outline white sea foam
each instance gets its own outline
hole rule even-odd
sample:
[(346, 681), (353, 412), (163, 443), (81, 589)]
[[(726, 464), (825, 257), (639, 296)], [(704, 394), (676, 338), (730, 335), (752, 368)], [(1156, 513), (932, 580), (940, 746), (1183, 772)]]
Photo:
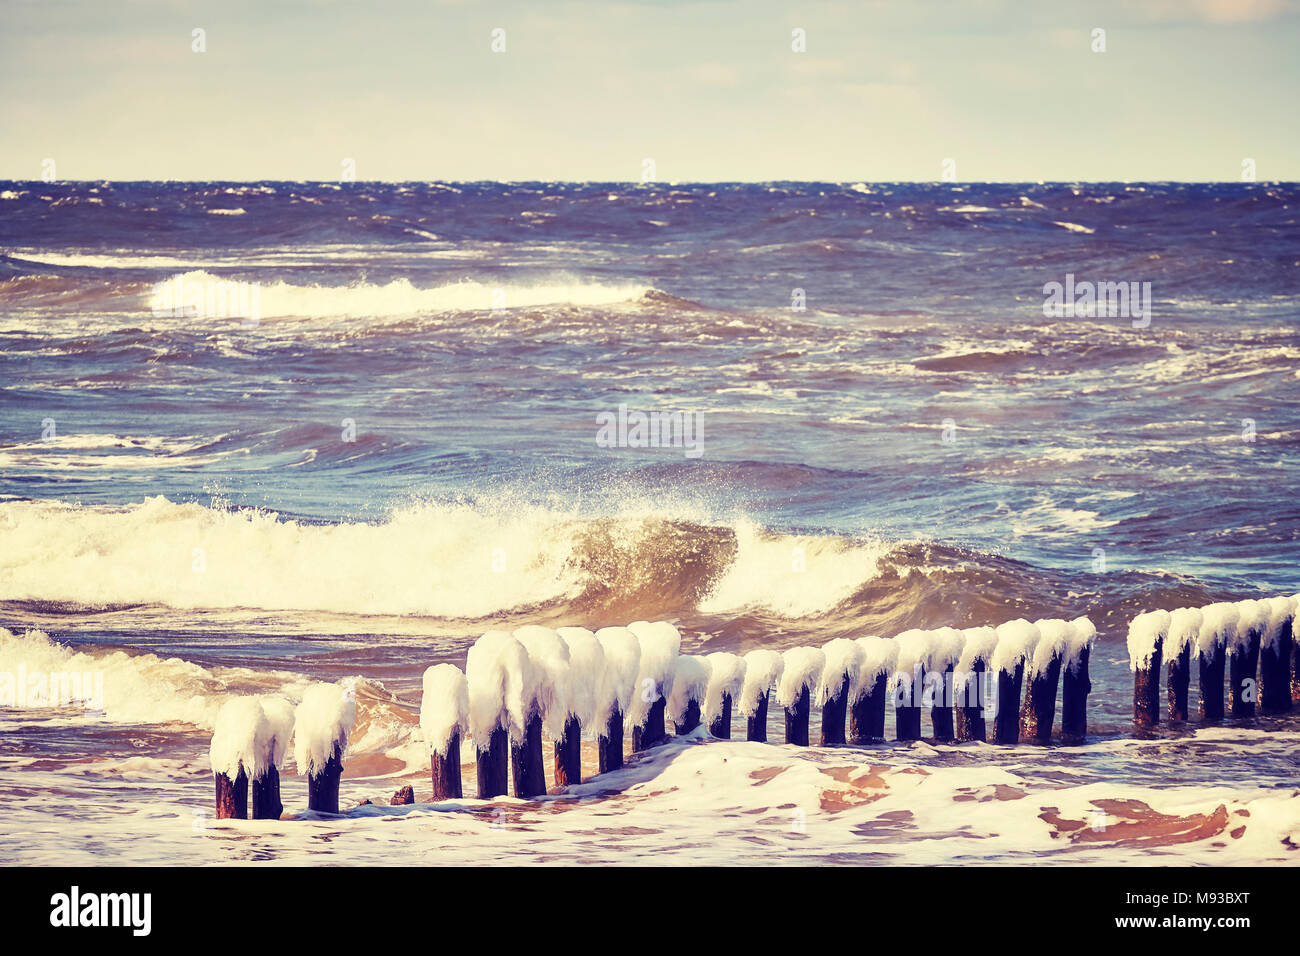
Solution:
[[(635, 284), (600, 284), (562, 276), (553, 282), (522, 285), (494, 285), (471, 280), (422, 289), (404, 277), (382, 284), (359, 282), (342, 286), (294, 285), (279, 281), (257, 285), (261, 318), (387, 317), (467, 311), (540, 307), (563, 304), (589, 306), (631, 302), (644, 296), (651, 288)], [(214, 287), (231, 280), (200, 269), (164, 280), (150, 296), (146, 304), (151, 312), (171, 311), (173, 295), (169, 290), (178, 283), (195, 288)]]
[(790, 619), (831, 611), (879, 574), (878, 562), (890, 549), (883, 543), (854, 543), (836, 537), (775, 535), (748, 521), (739, 521), (735, 528), (737, 551), (732, 564), (700, 604), (701, 611), (715, 614), (757, 607)]

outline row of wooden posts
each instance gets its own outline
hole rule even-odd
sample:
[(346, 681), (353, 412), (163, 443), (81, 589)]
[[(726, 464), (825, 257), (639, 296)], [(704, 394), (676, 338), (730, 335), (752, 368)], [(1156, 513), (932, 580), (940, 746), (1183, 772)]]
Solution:
[[(935, 741), (987, 741), (986, 681), (997, 681), (991, 742), (1007, 745), (1051, 742), (1059, 688), (1061, 696), (1061, 743), (1074, 746), (1085, 741), (1090, 649), (1086, 642), (1068, 663), (1060, 650), (1025, 682), (1025, 659), (992, 674), (987, 661), (976, 659), (960, 690), (954, 689), (955, 667), (950, 662), (940, 677), (917, 665), (910, 674), (881, 670), (855, 700), (849, 700), (852, 674), (844, 673), (837, 693), (829, 694), (821, 711), (821, 746), (875, 744), (885, 739), (886, 702), (894, 686), (897, 741), (920, 740), (923, 710), (929, 708)], [(1200, 717), (1208, 722), (1224, 718), (1224, 668), (1230, 675), (1229, 713), (1235, 718), (1255, 715), (1255, 698), (1250, 688), (1258, 669), (1260, 710), (1267, 715), (1287, 712), (1300, 697), (1300, 648), (1294, 649), (1289, 634), (1261, 650), (1259, 634), (1234, 644), (1230, 654), (1222, 643), (1198, 655), (1200, 675)], [(548, 787), (543, 748), (543, 716), (534, 709), (524, 724), (522, 739), (512, 740), (506, 727), (496, 726), (484, 747), (476, 748), (477, 797), (487, 800), (510, 792), (525, 800), (546, 794)], [(242, 768), (235, 779), (216, 773), (217, 817), (247, 817), (250, 782), (253, 819), (278, 819), (282, 812), (278, 770), (269, 764), (260, 778), (249, 781)], [(1148, 728), (1158, 723), (1163, 640), (1157, 637), (1151, 658), (1135, 670), (1134, 707), (1136, 725)], [(454, 728), (444, 750), (431, 755), (433, 801), (462, 798), (461, 732)], [(308, 807), (315, 811), (337, 813), (344, 741), (340, 740), (325, 765), (308, 770)], [(554, 746), (551, 778), (559, 789), (581, 782), (581, 723), (571, 714)], [(1174, 721), (1187, 721), (1192, 647), (1187, 643), (1168, 662), (1168, 715)], [(616, 703), (605, 726), (596, 733), (598, 773), (607, 773), (623, 767), (625, 719)], [(650, 704), (644, 721), (631, 727), (631, 750), (638, 753), (667, 742), (667, 700), (662, 691)], [(808, 684), (784, 710), (785, 742), (807, 747), (813, 702)], [(771, 688), (759, 695), (756, 708), (746, 721), (746, 740), (766, 743)], [(699, 696), (688, 699), (674, 728), (678, 736), (694, 733), (703, 721)], [(715, 738), (730, 739), (733, 701), (726, 692), (707, 732)], [(922, 693), (929, 677), (935, 700)]]
[[(1024, 686), (1024, 661), (1011, 673), (999, 671), (996, 676), (996, 709), (993, 716), (993, 743), (1012, 745), (1025, 741), (1050, 744), (1059, 687), (1062, 695), (1061, 743), (1074, 746), (1085, 741), (1087, 697), (1090, 691), (1088, 646), (1079, 650), (1074, 666), (1065, 667), (1059, 654)], [(895, 699), (897, 741), (920, 740), (926, 675), (919, 664), (910, 675), (881, 672), (858, 700), (849, 702), (850, 675), (844, 674), (838, 693), (828, 698), (822, 710), (820, 745), (865, 745), (884, 741), (887, 700), (891, 675), (900, 682)], [(534, 713), (526, 723), (522, 740), (512, 742), (504, 726), (492, 731), (487, 748), (476, 750), (477, 797), (485, 800), (508, 793), (510, 777), (516, 798), (533, 798), (547, 793), (542, 737), (542, 716)], [(934, 681), (940, 699), (929, 705), (935, 741), (987, 741), (984, 682), (992, 678), (983, 660), (974, 663), (963, 691), (953, 694), (955, 665), (945, 668), (942, 682)], [(459, 733), (453, 730), (445, 752), (431, 755), (433, 801), (463, 798)], [(554, 743), (553, 784), (560, 789), (581, 781), (581, 723), (570, 715), (561, 739)], [(624, 717), (616, 705), (606, 725), (595, 737), (599, 774), (623, 767)], [(651, 703), (645, 723), (631, 728), (631, 751), (641, 752), (668, 741), (665, 697), (661, 694)], [(811, 692), (806, 685), (793, 703), (784, 709), (786, 743), (806, 747), (810, 742)], [(766, 743), (770, 690), (760, 694), (754, 713), (747, 718), (746, 740)], [(733, 701), (730, 694), (722, 694), (720, 711), (707, 728), (714, 738), (730, 739)], [(701, 701), (690, 698), (674, 728), (679, 737), (694, 732), (701, 724)]]
[[(1227, 715), (1233, 718), (1253, 718), (1257, 710), (1264, 715), (1277, 715), (1290, 712), (1295, 704), (1300, 704), (1300, 649), (1287, 621), (1284, 633), (1262, 649), (1260, 631), (1252, 630), (1242, 642), (1234, 642), (1230, 650), (1221, 641), (1210, 648), (1208, 653), (1197, 650), (1199, 689), (1198, 715), (1202, 721), (1213, 722), (1225, 718), (1225, 670), (1228, 682)], [(1134, 668), (1134, 722), (1137, 727), (1150, 728), (1160, 723), (1160, 696), (1164, 641), (1164, 635), (1156, 637), (1150, 657), (1145, 663)], [(1179, 652), (1168, 659), (1166, 676), (1167, 714), (1171, 723), (1188, 721), (1192, 655), (1192, 643), (1184, 643)]]

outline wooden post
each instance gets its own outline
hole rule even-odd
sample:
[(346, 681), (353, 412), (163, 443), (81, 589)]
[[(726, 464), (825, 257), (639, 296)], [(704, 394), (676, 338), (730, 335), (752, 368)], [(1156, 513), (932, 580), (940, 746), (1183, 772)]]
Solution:
[(561, 740), (554, 742), (554, 781), (557, 788), (563, 788), (573, 784), (581, 783), (581, 726), (578, 718), (570, 714), (566, 720)]
[(1085, 743), (1087, 730), (1086, 712), (1088, 696), (1091, 690), (1089, 668), (1090, 648), (1086, 644), (1078, 650), (1074, 666), (1063, 667), (1062, 690), (1062, 743), (1068, 745), (1079, 745)]
[(1061, 654), (1053, 654), (1047, 666), (1035, 674), (1029, 681), (1021, 715), (1021, 735), (1033, 742), (1044, 745), (1050, 744), (1062, 663)]
[(248, 778), (241, 764), (238, 774), (233, 782), (225, 773), (215, 773), (215, 813), (217, 819), (246, 819), (248, 815)]
[(936, 689), (940, 697), (932, 703), (931, 719), (935, 741), (950, 742), (955, 739), (953, 702), (953, 691), (955, 664), (949, 663), (943, 673), (942, 682)]
[(809, 746), (810, 691), (806, 685), (795, 701), (792, 707), (785, 708), (786, 738), (786, 743), (802, 746)]
[(910, 675), (898, 674), (900, 693), (895, 703), (896, 717), (896, 736), (899, 741), (919, 740), (921, 736), (921, 721), (922, 717), (921, 696), (924, 679), (924, 668), (917, 663)]
[(604, 733), (598, 736), (597, 743), (598, 767), (599, 774), (623, 768), (623, 741), (624, 737), (623, 714), (617, 702), (614, 702)]
[(253, 819), (262, 819), (279, 820), (283, 812), (281, 797), (279, 772), (274, 765), (268, 765), (263, 775), (251, 780), (251, 802)]
[(1001, 668), (997, 675), (997, 711), (995, 717), (995, 744), (1014, 745), (1019, 743), (1019, 708), (1024, 669), (1024, 663), (1022, 659), (1015, 666), (1014, 672), (1009, 674)]
[(721, 709), (719, 714), (714, 717), (709, 726), (709, 732), (712, 737), (719, 739), (730, 739), (731, 735), (732, 703), (732, 696), (724, 692), (721, 696)]
[(1157, 636), (1149, 659), (1144, 666), (1138, 666), (1134, 673), (1134, 722), (1138, 728), (1148, 728), (1156, 726), (1160, 719), (1160, 679), (1164, 636)]
[(1232, 718), (1249, 718), (1255, 716), (1255, 698), (1258, 694), (1258, 687), (1256, 681), (1259, 660), (1260, 642), (1260, 632), (1253, 628), (1248, 632), (1245, 644), (1238, 642), (1233, 644), (1228, 659), (1231, 693), (1229, 698)]
[(971, 669), (966, 675), (965, 685), (957, 701), (956, 714), (955, 739), (959, 741), (986, 741), (986, 725), (984, 713), (984, 693), (987, 679), (986, 672), (986, 662), (982, 659), (976, 659), (971, 665)]
[[(1300, 634), (1288, 635), (1284, 634), (1281, 640), (1290, 642), (1292, 659), (1291, 686), (1291, 697), (1293, 705), (1300, 704)], [(1294, 621), (1292, 627), (1295, 627)]]
[(665, 713), (667, 701), (662, 693), (650, 707), (647, 717), (643, 725), (633, 728), (632, 739), (632, 752), (641, 752), (665, 741), (667, 737), (665, 726)]
[(1188, 720), (1191, 652), (1191, 642), (1185, 642), (1177, 655), (1171, 656), (1168, 662), (1167, 685), (1166, 690), (1168, 714), (1170, 722), (1184, 722)]
[(821, 746), (845, 744), (846, 716), (850, 678), (846, 673), (843, 678), (838, 692), (824, 703), (822, 713), (822, 723)]
[(523, 800), (547, 794), (542, 746), (542, 719), (540, 713), (534, 713), (525, 724), (524, 739), (517, 744), (511, 742), (511, 753), (514, 782), (514, 796)]
[(461, 799), (463, 795), (460, 762), (461, 740), (459, 730), (453, 730), (448, 743), (445, 755), (431, 754), (431, 777), (434, 802), (452, 799)]
[(1200, 699), (1198, 707), (1199, 716), (1204, 721), (1221, 721), (1225, 715), (1224, 702), (1225, 649), (1223, 643), (1215, 643), (1210, 651), (1210, 656), (1206, 658), (1204, 650), (1198, 651), (1198, 658)]
[(1292, 622), (1289, 616), (1281, 626), (1281, 630), (1268, 645), (1262, 647), (1260, 653), (1260, 703), (1262, 713), (1268, 715), (1288, 712), (1292, 709), (1291, 690), (1292, 646), (1291, 630)]
[(850, 708), (850, 739), (855, 744), (865, 744), (883, 741), (889, 677), (888, 671), (881, 671), (875, 678), (869, 690), (864, 692)]
[(478, 749), (477, 754), (477, 795), (479, 799), (489, 799), (508, 793), (508, 766), (509, 752), (508, 733), (506, 729), (498, 726), (490, 733), (488, 750)]
[(767, 720), (770, 691), (765, 691), (759, 695), (754, 713), (747, 718), (747, 740), (757, 742), (767, 742)]
[(336, 743), (329, 759), (323, 767), (308, 772), (308, 806), (311, 811), (337, 814), (339, 810), (339, 786), (342, 769), (340, 749)]
[(675, 722), (675, 731), (678, 736), (683, 736), (692, 732), (700, 726), (701, 720), (701, 708), (698, 700), (690, 699), (687, 703), (686, 708), (681, 721)]

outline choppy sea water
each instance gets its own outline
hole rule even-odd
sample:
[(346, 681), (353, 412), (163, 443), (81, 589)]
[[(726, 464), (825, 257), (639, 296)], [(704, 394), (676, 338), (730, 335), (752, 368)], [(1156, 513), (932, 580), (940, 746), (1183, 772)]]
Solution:
[[(1165, 731), (1134, 741), (1124, 625), (1138, 611), (1297, 591), (1300, 244), (1295, 185), (483, 184), (80, 184), (0, 183), (0, 628), (0, 668), (95, 669), (107, 677), (104, 715), (16, 706), (1, 711), (0, 775), (16, 806), (0, 840), (15, 861), (301, 859), (313, 852), (347, 863), (392, 851), (483, 859), (679, 859), (685, 842), (697, 858), (893, 860), (1284, 860), (1300, 836), (1295, 719)], [(343, 800), (380, 799), (406, 781), (425, 799), (427, 758), (416, 728), (421, 671), (436, 661), (463, 664), (467, 644), (490, 627), (676, 620), (689, 650), (781, 649), (840, 637), (1086, 613), (1100, 627), (1091, 710), (1097, 743), (1081, 749), (903, 746), (805, 751), (737, 742), (686, 742), (539, 807), (503, 802), (523, 823), (504, 832), (493, 812), (361, 808), (342, 821), (217, 825), (198, 816), (211, 802), (206, 747), (216, 709), (230, 694), (277, 689), (294, 697), (311, 681), (363, 677)], [(1043, 314), (1046, 283), (1135, 282), (1147, 307), (1124, 314)], [(621, 408), (693, 422), (693, 447), (602, 447), (599, 420)], [(290, 813), (306, 800), (286, 781)]]

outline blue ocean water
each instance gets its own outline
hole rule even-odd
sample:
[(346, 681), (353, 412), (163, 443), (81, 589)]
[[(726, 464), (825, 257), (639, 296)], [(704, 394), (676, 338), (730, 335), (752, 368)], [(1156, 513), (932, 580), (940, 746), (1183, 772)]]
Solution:
[[(1292, 184), (310, 184), (5, 183), (0, 204), (0, 489), (14, 522), (81, 521), (81, 510), (35, 515), (31, 502), (124, 509), (154, 497), (231, 513), (257, 508), (310, 524), (397, 522), (389, 547), (419, 549), (394, 516), (454, 507), (469, 536), (498, 534), (500, 550), (553, 564), (563, 584), (529, 583), (469, 606), (397, 600), (373, 608), (436, 617), (575, 606), (692, 615), (699, 611), (876, 626), (923, 623), (1021, 600), (1046, 611), (1087, 600), (1131, 606), (1296, 587), (1300, 230)], [(699, 458), (679, 448), (598, 447), (598, 415), (626, 411), (685, 413), (701, 424)], [(1148, 283), (1149, 315), (1044, 315), (1045, 284), (1070, 281)], [(15, 580), (3, 598), (61, 601), (167, 600), (167, 587), (87, 588), (45, 567), (46, 588)], [(770, 595), (804, 535), (821, 585)], [(455, 545), (446, 554), (408, 554), (433, 577), (466, 559)], [(232, 584), (217, 606), (279, 607)], [(297, 594), (283, 608), (337, 605)]]

